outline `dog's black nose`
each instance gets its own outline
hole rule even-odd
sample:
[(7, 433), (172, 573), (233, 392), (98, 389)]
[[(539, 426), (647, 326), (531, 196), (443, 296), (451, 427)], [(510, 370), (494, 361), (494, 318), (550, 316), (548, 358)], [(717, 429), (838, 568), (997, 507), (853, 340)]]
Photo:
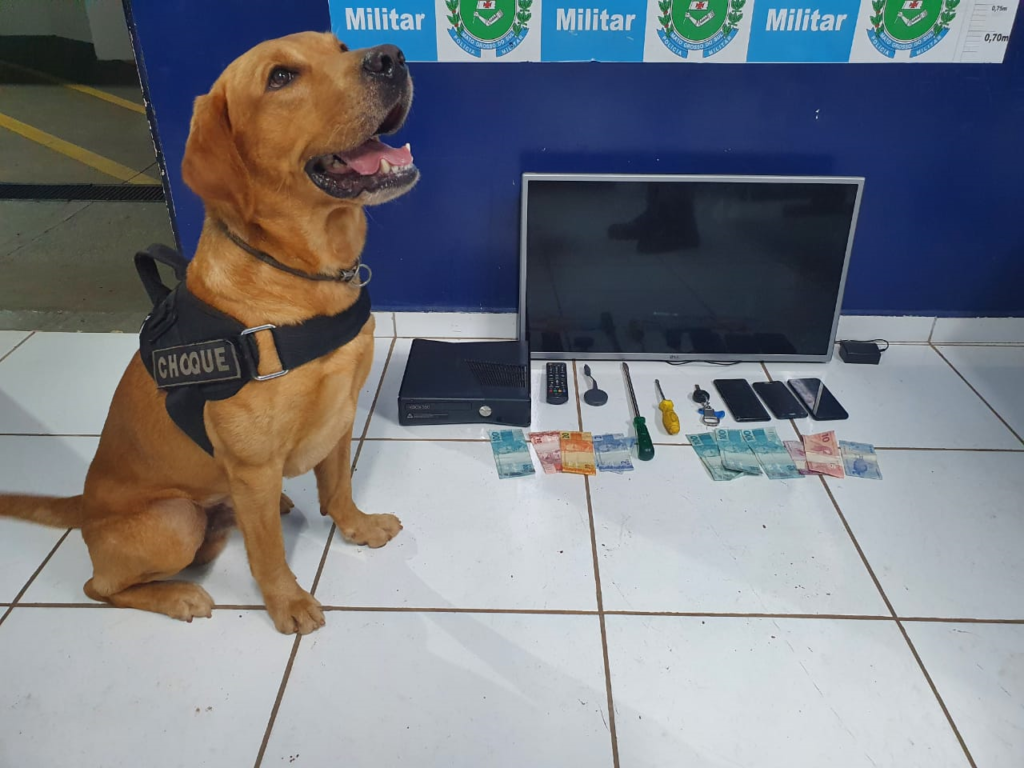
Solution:
[(363, 59), (363, 69), (371, 75), (392, 80), (397, 80), (407, 75), (406, 61), (403, 52), (395, 45), (381, 45), (370, 50)]

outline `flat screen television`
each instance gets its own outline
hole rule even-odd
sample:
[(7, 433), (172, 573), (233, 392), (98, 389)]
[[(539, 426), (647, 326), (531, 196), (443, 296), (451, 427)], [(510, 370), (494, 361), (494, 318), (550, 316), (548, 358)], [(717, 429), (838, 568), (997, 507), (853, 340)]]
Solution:
[(831, 359), (864, 178), (739, 176), (523, 174), (520, 257), (519, 338), (527, 341), (534, 359), (646, 359), (676, 361), (827, 361)]

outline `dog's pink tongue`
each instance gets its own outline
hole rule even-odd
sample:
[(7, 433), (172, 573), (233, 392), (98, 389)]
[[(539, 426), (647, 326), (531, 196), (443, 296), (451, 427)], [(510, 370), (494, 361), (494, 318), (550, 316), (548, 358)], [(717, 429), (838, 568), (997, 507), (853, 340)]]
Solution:
[(356, 148), (344, 153), (339, 153), (339, 157), (360, 175), (372, 175), (378, 172), (381, 165), (381, 161), (386, 159), (390, 165), (399, 167), (411, 165), (413, 160), (409, 144), (399, 148), (394, 148), (374, 138)]

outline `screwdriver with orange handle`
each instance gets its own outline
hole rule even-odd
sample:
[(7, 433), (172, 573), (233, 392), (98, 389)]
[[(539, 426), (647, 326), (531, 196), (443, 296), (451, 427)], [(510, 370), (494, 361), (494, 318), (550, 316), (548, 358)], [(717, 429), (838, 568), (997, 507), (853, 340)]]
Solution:
[(680, 430), (680, 424), (679, 419), (674, 410), (673, 402), (665, 398), (659, 381), (656, 378), (655, 383), (660, 401), (659, 407), (663, 415), (663, 424), (668, 434), (673, 435), (678, 434)]

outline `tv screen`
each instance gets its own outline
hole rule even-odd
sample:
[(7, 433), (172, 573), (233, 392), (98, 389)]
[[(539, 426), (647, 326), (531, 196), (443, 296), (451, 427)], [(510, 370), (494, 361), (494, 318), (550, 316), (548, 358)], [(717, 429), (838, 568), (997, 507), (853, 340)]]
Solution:
[(831, 355), (863, 183), (863, 178), (625, 176), (524, 174), (522, 185), (520, 339), (527, 339), (532, 357), (694, 360), (829, 360)]

